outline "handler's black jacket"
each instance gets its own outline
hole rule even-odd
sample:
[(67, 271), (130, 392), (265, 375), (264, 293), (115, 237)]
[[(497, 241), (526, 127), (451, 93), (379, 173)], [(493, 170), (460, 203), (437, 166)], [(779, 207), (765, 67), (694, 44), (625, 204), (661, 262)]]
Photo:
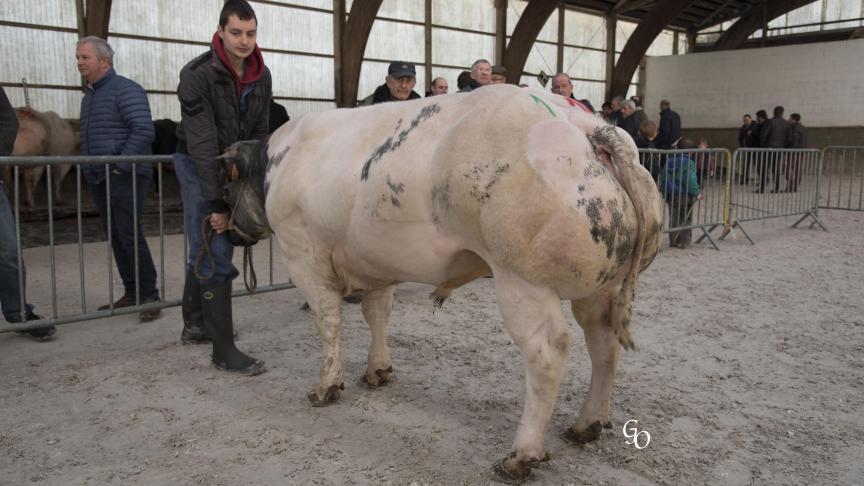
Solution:
[(192, 60), (181, 70), (178, 91), (181, 107), (182, 121), (177, 131), (178, 141), (178, 152), (189, 155), (196, 162), (203, 199), (208, 202), (210, 212), (227, 213), (230, 209), (224, 200), (222, 191), (224, 176), (221, 164), (215, 158), (235, 142), (246, 140), (264, 140), (268, 137), (269, 105), (272, 94), (272, 79), (269, 69), (264, 66), (264, 73), (252, 86), (251, 91), (247, 96), (245, 115), (241, 115), (240, 101), (234, 77), (225, 67), (211, 45), (211, 50)]

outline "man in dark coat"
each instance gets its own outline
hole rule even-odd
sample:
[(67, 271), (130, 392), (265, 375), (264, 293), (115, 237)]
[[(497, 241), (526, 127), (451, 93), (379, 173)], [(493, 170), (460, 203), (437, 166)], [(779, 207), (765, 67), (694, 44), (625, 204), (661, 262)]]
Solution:
[(421, 98), (419, 94), (413, 90), (416, 83), (416, 73), (415, 64), (402, 61), (395, 61), (390, 63), (388, 69), (388, 73), (385, 79), (385, 83), (380, 86), (370, 95), (360, 101), (359, 106), (367, 106), (385, 102), (398, 101)]
[[(774, 116), (764, 124), (760, 130), (760, 147), (780, 149), (787, 148), (789, 144), (790, 132), (788, 122), (783, 118), (784, 108), (781, 106), (776, 106), (773, 111)], [(772, 192), (779, 192), (780, 173), (782, 164), (781, 162), (782, 154), (773, 153), (768, 155), (767, 166), (767, 170), (761, 172), (759, 193), (764, 193), (767, 177), (768, 170), (772, 172), (773, 186)]]
[(660, 115), (659, 132), (656, 143), (658, 148), (667, 150), (674, 148), (681, 137), (681, 119), (678, 113), (670, 109), (671, 103), (665, 99), (660, 102)]
[[(184, 326), (180, 341), (185, 343), (212, 342), (212, 364), (219, 369), (250, 376), (265, 372), (264, 363), (238, 350), (234, 341), (232, 304), (232, 280), (240, 274), (232, 263), (234, 247), (228, 232), (230, 207), (223, 197), (224, 166), (216, 158), (235, 142), (247, 140), (266, 140), (269, 127), (269, 105), (272, 98), (272, 77), (256, 42), (258, 25), (254, 10), (246, 0), (227, 0), (221, 11), (217, 30), (212, 37), (210, 49), (190, 62), (181, 70), (178, 91), (182, 117), (178, 134), (179, 142), (174, 164), (183, 199), (184, 221), (189, 247), (182, 308)], [(209, 258), (200, 258), (200, 264), (195, 261), (204, 248), (205, 238), (209, 238)]]
[(621, 105), (622, 118), (617, 122), (617, 126), (625, 130), (631, 137), (635, 141), (637, 137), (640, 126), (640, 120), (636, 112), (635, 103), (631, 100), (624, 100)]
[[(797, 113), (792, 113), (788, 121), (790, 127), (789, 148), (794, 149), (804, 149), (809, 148), (808, 135), (807, 129), (801, 122), (801, 116)], [(786, 192), (797, 192), (800, 179), (801, 166), (801, 162), (804, 158), (803, 154), (796, 154), (792, 153), (787, 161), (786, 176)]]
[(750, 139), (753, 128), (753, 120), (749, 114), (745, 114), (742, 120), (742, 124), (739, 128), (738, 144), (739, 148), (745, 148), (749, 146)]
[[(81, 154), (91, 156), (150, 155), (155, 132), (148, 100), (145, 91), (138, 83), (116, 74), (113, 68), (113, 48), (103, 39), (91, 36), (79, 39), (76, 49), (77, 66), (88, 86), (81, 104), (80, 121)], [(124, 162), (110, 165), (90, 164), (83, 166), (82, 170), (89, 184), (93, 203), (99, 211), (103, 233), (110, 238), (115, 261), (124, 286), (124, 295), (114, 303), (101, 306), (100, 310), (125, 307), (160, 301), (156, 283), (156, 270), (141, 224), (144, 202), (153, 173), (151, 164)], [(160, 313), (159, 309), (140, 312), (141, 321), (154, 320)]]

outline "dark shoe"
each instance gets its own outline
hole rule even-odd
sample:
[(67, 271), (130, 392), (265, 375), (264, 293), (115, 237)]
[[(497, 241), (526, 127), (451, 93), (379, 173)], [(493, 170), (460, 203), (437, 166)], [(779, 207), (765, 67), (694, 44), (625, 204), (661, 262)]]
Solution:
[[(157, 319), (161, 316), (162, 309), (158, 308), (156, 309), (144, 310), (139, 313), (139, 322), (150, 322)], [(143, 299), (142, 298), (141, 305), (159, 302), (162, 301), (157, 297), (153, 297), (155, 298)]]
[(231, 287), (231, 281), (205, 285), (200, 285), (201, 308), (204, 325), (212, 339), (213, 344), (212, 359), (213, 365), (220, 369), (249, 376), (257, 375), (266, 371), (263, 361), (257, 360), (238, 350), (234, 341)]
[[(115, 309), (133, 306), (135, 305), (135, 301), (134, 297), (129, 297), (128, 295), (124, 295), (118, 300), (113, 304), (113, 308)], [(111, 304), (107, 304), (105, 305), (101, 306), (97, 309), (101, 311), (103, 310), (107, 310), (111, 309)]]
[[(15, 333), (22, 335), (26, 334), (35, 339), (39, 341), (43, 341), (48, 339), (56, 333), (56, 329), (55, 326), (51, 326), (45, 328), (26, 330), (28, 331), (19, 331)], [(28, 313), (26, 317), (28, 321), (40, 320), (43, 318), (40, 316), (32, 313)]]

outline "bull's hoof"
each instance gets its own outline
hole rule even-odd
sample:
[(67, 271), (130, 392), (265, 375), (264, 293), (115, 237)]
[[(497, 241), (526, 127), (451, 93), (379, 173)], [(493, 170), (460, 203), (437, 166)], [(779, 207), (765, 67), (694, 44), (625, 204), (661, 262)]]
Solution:
[(531, 471), (530, 467), (517, 467), (513, 469), (510, 468), (506, 465), (507, 459), (504, 459), (494, 465), (492, 469), (496, 480), (503, 483), (513, 485), (520, 485), (525, 483), (530, 476)]
[(367, 372), (360, 380), (370, 388), (375, 388), (387, 385), (391, 382), (391, 375), (394, 371), (391, 365), (386, 370), (378, 369), (374, 371), (374, 376), (370, 376)]
[(518, 485), (524, 484), (530, 477), (532, 468), (537, 466), (540, 463), (549, 461), (550, 457), (547, 453), (542, 458), (533, 460), (521, 461), (516, 459), (516, 453), (514, 452), (497, 463), (492, 468), (496, 480), (507, 484)]
[(605, 426), (598, 421), (593, 423), (583, 431), (578, 431), (572, 427), (565, 431), (562, 437), (569, 442), (576, 444), (584, 444), (596, 440)]
[(323, 407), (336, 402), (340, 399), (341, 395), (340, 390), (344, 390), (344, 383), (339, 385), (331, 385), (327, 390), (323, 398), (318, 398), (317, 392), (312, 392), (307, 396), (313, 407)]

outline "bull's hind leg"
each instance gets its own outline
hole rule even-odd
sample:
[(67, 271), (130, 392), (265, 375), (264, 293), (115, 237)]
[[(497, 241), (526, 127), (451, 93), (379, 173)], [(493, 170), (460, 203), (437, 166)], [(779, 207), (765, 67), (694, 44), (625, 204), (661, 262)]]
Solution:
[(591, 378), (588, 393), (575, 424), (564, 433), (564, 438), (575, 443), (587, 443), (598, 438), (603, 428), (611, 427), (611, 399), (620, 349), (618, 336), (611, 320), (611, 307), (614, 296), (605, 294), (589, 300), (570, 303), (577, 322), (583, 329), (591, 362)]
[(558, 396), (571, 343), (571, 332), (562, 310), (560, 298), (554, 289), (538, 286), (495, 268), (495, 279), (498, 302), (506, 328), (514, 341), (521, 349), (526, 371), (526, 396), (522, 415), (513, 446), (513, 452), (494, 467), (500, 479), (509, 482), (521, 482), (527, 478), (533, 465), (547, 458), (543, 446), (545, 433)]
[(363, 378), (364, 382), (373, 387), (387, 384), (393, 371), (386, 340), (395, 286), (389, 286), (385, 288), (369, 291), (363, 296), (362, 305), (363, 316), (370, 328), (372, 338), (368, 353), (367, 370)]
[[(344, 387), (344, 380), (341, 359), (341, 291), (335, 286), (336, 278), (329, 255), (306, 253), (301, 249), (315, 246), (287, 243), (280, 238), (280, 242), (293, 282), (306, 299), (314, 313), (316, 327), (322, 343), (322, 358), (319, 383), (314, 391), (307, 396), (314, 406), (325, 406), (338, 400)], [(305, 244), (309, 240), (300, 240)]]

